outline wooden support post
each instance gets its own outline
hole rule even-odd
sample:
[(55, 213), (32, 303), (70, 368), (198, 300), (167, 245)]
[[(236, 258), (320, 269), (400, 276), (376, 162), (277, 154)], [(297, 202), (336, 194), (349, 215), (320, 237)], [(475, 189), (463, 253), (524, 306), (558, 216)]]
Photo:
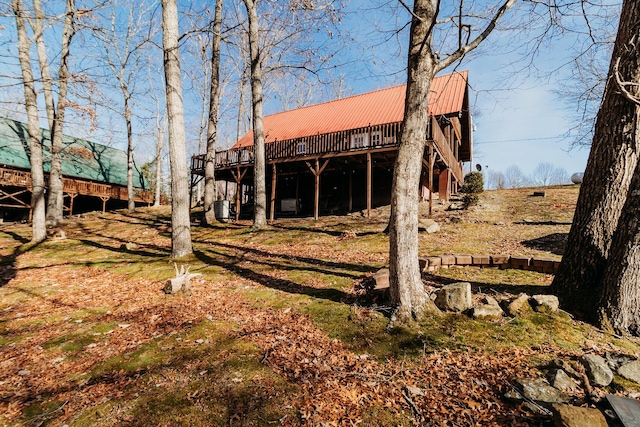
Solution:
[(320, 186), (320, 176), (322, 172), (323, 172), (329, 161), (330, 160), (326, 159), (321, 167), (319, 163), (319, 159), (315, 159), (315, 168), (309, 162), (305, 162), (308, 167), (314, 175), (315, 179), (315, 186), (314, 209), (314, 219), (317, 220), (319, 219), (319, 208)]
[(348, 207), (348, 211), (351, 212), (353, 211), (353, 172), (350, 167), (349, 172), (349, 191), (348, 198), (349, 196)]
[(366, 185), (367, 185), (366, 191), (367, 197), (367, 216), (369, 219), (371, 212), (371, 208), (372, 176), (372, 170), (371, 153), (367, 151), (367, 181)]
[(272, 174), (271, 193), (270, 216), (270, 220), (274, 221), (275, 217), (276, 192), (277, 174), (277, 170), (275, 162), (272, 166)]
[(236, 183), (236, 189), (235, 212), (235, 221), (239, 220), (241, 204), (242, 180), (246, 173), (248, 169), (246, 168), (241, 172), (240, 166), (237, 166), (237, 171), (231, 170), (231, 173)]
[(428, 170), (429, 176), (429, 215), (430, 219), (432, 217), (433, 197), (433, 191), (434, 187), (433, 182), (433, 171), (435, 162), (434, 147), (433, 148), (434, 142), (430, 140), (429, 145), (429, 166)]
[(107, 196), (101, 196), (100, 198), (102, 201), (102, 213), (105, 213), (106, 211), (106, 203), (109, 199), (111, 197)]
[(299, 173), (296, 172), (296, 190), (295, 194), (296, 206), (295, 214), (298, 215), (299, 213), (300, 208), (299, 203)]
[(73, 214), (73, 210), (74, 202), (75, 196), (76, 198), (78, 194), (76, 193), (71, 193), (69, 194), (70, 200), (69, 216), (70, 218)]

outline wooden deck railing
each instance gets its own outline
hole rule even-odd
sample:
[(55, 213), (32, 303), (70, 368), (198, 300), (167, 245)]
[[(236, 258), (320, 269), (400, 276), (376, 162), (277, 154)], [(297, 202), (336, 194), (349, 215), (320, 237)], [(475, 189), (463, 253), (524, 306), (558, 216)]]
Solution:
[[(300, 138), (269, 142), (265, 146), (266, 161), (289, 160), (301, 160), (308, 157), (334, 155), (340, 153), (351, 153), (366, 152), (378, 148), (393, 147), (398, 145), (397, 136), (400, 132), (401, 122), (326, 134), (321, 134)], [(462, 169), (436, 119), (432, 118), (430, 129), (430, 138), (434, 140), (437, 152), (451, 170), (454, 176), (459, 182), (463, 181)], [(216, 153), (215, 162), (215, 169), (222, 169), (253, 164), (254, 158), (254, 146), (238, 147)], [(192, 172), (202, 174), (205, 168), (205, 155), (201, 154), (192, 157), (191, 168)]]
[[(128, 192), (126, 187), (114, 185), (98, 183), (71, 178), (63, 177), (63, 191), (69, 194), (87, 195), (91, 196), (121, 200), (128, 200)], [(31, 176), (30, 172), (21, 171), (5, 168), (0, 168), (0, 185), (14, 186), (19, 187), (31, 188)], [(153, 202), (154, 194), (148, 190), (135, 189), (134, 200), (138, 202), (148, 203)]]
[(463, 183), (464, 178), (462, 169), (451, 148), (439, 124), (435, 117), (432, 117), (430, 127), (430, 131), (431, 137), (435, 143), (435, 147), (441, 157), (450, 169), (457, 182)]

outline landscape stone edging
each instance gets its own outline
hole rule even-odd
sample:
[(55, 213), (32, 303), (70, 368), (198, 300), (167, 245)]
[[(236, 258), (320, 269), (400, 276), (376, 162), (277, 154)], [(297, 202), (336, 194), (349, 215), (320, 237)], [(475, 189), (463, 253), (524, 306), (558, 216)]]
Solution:
[(518, 269), (549, 274), (556, 274), (561, 261), (529, 257), (502, 255), (442, 255), (440, 256), (432, 256), (420, 259), (421, 270), (425, 272), (432, 272), (442, 268), (449, 268), (455, 266), (462, 267), (495, 268), (503, 270), (508, 269)]

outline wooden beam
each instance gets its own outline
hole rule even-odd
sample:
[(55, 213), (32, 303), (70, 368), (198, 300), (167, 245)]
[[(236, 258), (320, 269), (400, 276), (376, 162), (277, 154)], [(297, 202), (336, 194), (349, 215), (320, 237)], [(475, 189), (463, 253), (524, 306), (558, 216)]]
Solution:
[(105, 213), (106, 211), (106, 202), (111, 198), (108, 196), (100, 196), (100, 198), (102, 201), (102, 213)]
[(241, 182), (247, 172), (248, 168), (241, 170), (241, 166), (237, 166), (235, 171), (231, 170), (231, 173), (236, 183), (236, 197), (235, 204), (236, 206), (235, 221), (239, 220), (241, 205), (241, 194), (242, 186)]
[(68, 195), (70, 199), (69, 213), (69, 217), (73, 215), (73, 211), (74, 199), (79, 195), (76, 193), (69, 193)]
[(328, 164), (330, 160), (326, 159), (321, 167), (317, 157), (313, 166), (307, 161), (304, 162), (313, 174), (315, 179), (314, 182), (315, 197), (314, 198), (314, 219), (317, 220), (319, 219), (319, 208), (320, 186), (320, 176)]
[(270, 220), (274, 221), (275, 217), (275, 212), (276, 194), (277, 172), (276, 164), (274, 163), (272, 166), (272, 174), (271, 193), (270, 216)]
[(371, 214), (371, 205), (372, 199), (371, 201), (372, 183), (372, 169), (371, 154), (369, 151), (366, 156), (367, 160), (367, 181), (366, 186), (367, 186), (366, 190), (367, 200), (367, 217), (369, 218)]
[(353, 172), (350, 167), (349, 170), (349, 184), (348, 192), (349, 200), (348, 211), (351, 212), (353, 211)]
[(462, 128), (461, 123), (458, 117), (451, 117), (450, 120), (455, 133), (459, 141), (462, 141), (462, 137), (461, 128)]
[(433, 195), (433, 169), (435, 161), (433, 141), (429, 141), (429, 162), (428, 168), (429, 178), (428, 182), (429, 188), (429, 217), (432, 218)]

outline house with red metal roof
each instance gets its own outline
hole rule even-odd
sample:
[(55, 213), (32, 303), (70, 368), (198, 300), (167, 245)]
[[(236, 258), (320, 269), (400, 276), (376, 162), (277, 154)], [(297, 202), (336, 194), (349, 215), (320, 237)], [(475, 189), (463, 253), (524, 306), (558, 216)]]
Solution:
[[(296, 216), (344, 214), (355, 211), (363, 211), (368, 215), (373, 208), (390, 203), (393, 170), (404, 112), (406, 85), (401, 85), (265, 116), (264, 124), (267, 171), (267, 193), (270, 198), (269, 215), (271, 219), (283, 216)], [(472, 161), (472, 122), (469, 110), (468, 71), (463, 71), (436, 77), (432, 83), (428, 109), (428, 121), (424, 124), (428, 131), (423, 158), (422, 183), (415, 193), (431, 200), (435, 191), (445, 200), (463, 181), (462, 163)], [(250, 208), (253, 194), (253, 132), (249, 131), (229, 149), (216, 154), (216, 180), (231, 182), (241, 191), (235, 191), (236, 220), (245, 207)], [(197, 182), (204, 174), (204, 154), (192, 157), (192, 183)]]

